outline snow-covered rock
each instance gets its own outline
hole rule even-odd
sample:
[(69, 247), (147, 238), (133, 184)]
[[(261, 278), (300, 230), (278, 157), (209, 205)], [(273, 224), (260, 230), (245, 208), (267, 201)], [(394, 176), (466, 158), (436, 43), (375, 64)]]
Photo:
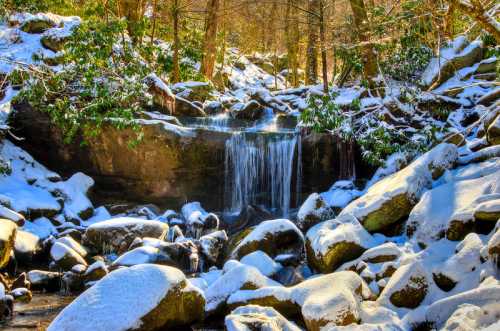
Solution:
[(27, 273), (27, 278), (31, 285), (31, 290), (42, 290), (50, 292), (60, 291), (59, 290), (61, 287), (61, 273), (57, 272), (44, 271), (40, 270), (32, 270)]
[(437, 187), (424, 193), (420, 201), (410, 213), (407, 224), (407, 230), (408, 234), (413, 235), (418, 242), (426, 244), (445, 235), (449, 240), (460, 240), (469, 232), (474, 221), (474, 215), (475, 209), (480, 203), (494, 199), (498, 199), (500, 192), (500, 173), (497, 172), (486, 176), (474, 179), (450, 182)]
[(441, 330), (444, 331), (480, 330), (492, 330), (500, 328), (500, 320), (498, 319), (500, 312), (500, 305), (496, 304), (481, 306), (482, 307), (466, 303), (459, 306), (448, 319)]
[(102, 278), (108, 274), (108, 269), (106, 265), (103, 261), (97, 261), (88, 266), (88, 267), (85, 271), (84, 275), (83, 275), (86, 282), (92, 282), (100, 280)]
[(313, 267), (323, 273), (332, 272), (343, 263), (357, 258), (367, 249), (374, 245), (374, 239), (352, 215), (348, 214), (344, 214), (334, 219), (319, 224), (311, 228), (306, 235), (306, 246), (308, 261)]
[(101, 252), (115, 252), (120, 253), (125, 251), (136, 237), (144, 237), (163, 238), (166, 234), (168, 230), (168, 225), (159, 221), (145, 220), (137, 218), (125, 217), (121, 217), (91, 224), (86, 230), (82, 239), (83, 243)]
[(310, 228), (320, 222), (325, 221), (333, 217), (334, 213), (325, 201), (322, 196), (317, 193), (312, 193), (305, 201), (300, 208), (297, 215), (297, 224), (300, 229), (305, 232)]
[(255, 290), (241, 290), (234, 293), (229, 297), (228, 302), (231, 306), (238, 306), (252, 304), (272, 307), (287, 317), (297, 313), (301, 314), (306, 324), (308, 330), (318, 331), (327, 324), (340, 325), (346, 325), (360, 321), (360, 304), (365, 299), (371, 298), (372, 294), (363, 280), (356, 273), (349, 271), (342, 271), (312, 278), (292, 287), (266, 287)]
[(240, 261), (243, 264), (255, 267), (265, 276), (271, 277), (283, 267), (278, 263), (277, 263), (272, 259), (265, 253), (261, 251), (256, 251), (244, 256)]
[(134, 267), (119, 269), (109, 274), (74, 300), (70, 305), (63, 309), (50, 325), (48, 330), (52, 331), (89, 330), (95, 331), (126, 330), (138, 329), (147, 330), (174, 328), (202, 319), (204, 302), (203, 294), (189, 283), (182, 272), (177, 269), (171, 267), (152, 265), (140, 265)]
[(225, 309), (227, 298), (236, 291), (243, 289), (254, 289), (269, 286), (280, 286), (280, 284), (262, 275), (258, 269), (252, 266), (239, 263), (238, 261), (230, 260), (224, 265), (224, 273), (206, 289), (205, 293), (206, 301), (205, 311), (209, 314), (222, 311)]
[(255, 330), (278, 331), (300, 331), (301, 329), (292, 322), (289, 321), (273, 308), (269, 307), (262, 307), (255, 305), (248, 305), (246, 306), (238, 307), (225, 317), (225, 326), (228, 331), (244, 331)]
[(301, 231), (291, 221), (284, 219), (276, 219), (262, 222), (258, 225), (246, 236), (241, 241), (232, 252), (231, 256), (238, 259), (254, 251), (260, 250), (272, 257), (285, 253), (290, 253), (294, 254), (298, 257), (302, 257), (304, 250), (304, 237)]
[(431, 187), (433, 179), (436, 179), (442, 175), (445, 170), (451, 168), (454, 164), (458, 156), (457, 147), (451, 144), (440, 144), (414, 161), (408, 166), (394, 174), (387, 177), (381, 180), (369, 188), (365, 194), (351, 203), (343, 210), (341, 214), (351, 214), (357, 218), (368, 231), (377, 231), (408, 216), (413, 207), (420, 199), (425, 190)]
[(31, 262), (42, 250), (42, 240), (37, 236), (29, 232), (21, 230), (18, 230), (16, 236), (15, 242), (14, 249), (16, 260), (24, 262)]
[(56, 263), (58, 267), (64, 270), (71, 270), (74, 266), (78, 264), (87, 265), (86, 261), (85, 261), (81, 255), (72, 248), (61, 242), (55, 242), (51, 248), (50, 253), (52, 260)]
[(218, 218), (215, 214), (206, 212), (199, 202), (192, 202), (184, 205), (181, 210), (183, 217), (186, 219), (187, 235), (196, 239), (200, 238), (204, 234), (210, 233), (210, 232), (218, 230), (219, 224), (220, 222)]
[(203, 254), (204, 258), (209, 264), (213, 265), (221, 261), (222, 255), (224, 251), (225, 246), (228, 240), (228, 236), (224, 230), (216, 231), (206, 235), (202, 236), (199, 241), (202, 255)]

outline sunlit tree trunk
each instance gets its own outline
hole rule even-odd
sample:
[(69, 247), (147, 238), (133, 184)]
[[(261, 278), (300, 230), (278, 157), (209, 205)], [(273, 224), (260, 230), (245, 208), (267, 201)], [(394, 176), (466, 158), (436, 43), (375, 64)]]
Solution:
[(206, 78), (211, 79), (213, 75), (216, 57), (216, 39), (218, 18), (217, 15), (219, 4), (219, 0), (209, 0), (207, 4), (207, 14), (205, 24), (205, 32), (203, 48), (203, 54), (200, 71)]
[(328, 67), (327, 63), (326, 44), (325, 30), (324, 7), (324, 0), (319, 0), (319, 7), (320, 39), (321, 49), (322, 69), (323, 89), (325, 93), (328, 92)]
[(143, 33), (142, 22), (147, 1), (145, 0), (119, 0), (119, 6), (120, 16), (125, 17), (127, 21), (127, 30), (130, 37), (133, 43), (136, 44), (141, 40)]
[(355, 27), (359, 43), (360, 43), (361, 57), (363, 68), (363, 74), (364, 78), (368, 83), (369, 87), (373, 88), (375, 84), (373, 80), (377, 73), (376, 56), (373, 45), (369, 39), (369, 28), (367, 12), (363, 0), (350, 0), (350, 4), (353, 12), (354, 22)]
[(180, 75), (179, 52), (179, 14), (180, 16), (179, 0), (174, 0), (172, 9), (173, 29), (173, 38), (174, 36), (173, 45), (173, 67), (172, 82), (180, 82)]
[(313, 84), (317, 83), (318, 77), (318, 39), (319, 17), (319, 0), (308, 0), (308, 11), (307, 15), (308, 31), (308, 35), (306, 55), (306, 84)]
[(297, 8), (297, 0), (288, 0), (287, 3), (286, 12), (285, 37), (287, 49), (288, 67), (289, 72), (288, 75), (288, 80), (290, 81), (291, 85), (295, 87), (299, 85), (298, 68), (298, 55), (299, 33), (299, 26)]

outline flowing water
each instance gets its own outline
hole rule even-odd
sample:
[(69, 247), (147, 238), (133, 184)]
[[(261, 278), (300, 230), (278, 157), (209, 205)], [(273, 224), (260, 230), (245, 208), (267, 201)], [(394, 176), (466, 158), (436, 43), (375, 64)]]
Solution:
[[(250, 204), (262, 204), (268, 207), (277, 215), (284, 217), (288, 217), (291, 207), (292, 187), (293, 183), (292, 177), (295, 173), (299, 177), (301, 172), (297, 169), (301, 159), (295, 157), (297, 149), (300, 145), (299, 135), (295, 133), (269, 133), (239, 132), (233, 134), (231, 138), (226, 141), (225, 152), (225, 190), (226, 212), (231, 213), (237, 213)], [(300, 177), (295, 182), (300, 184)]]

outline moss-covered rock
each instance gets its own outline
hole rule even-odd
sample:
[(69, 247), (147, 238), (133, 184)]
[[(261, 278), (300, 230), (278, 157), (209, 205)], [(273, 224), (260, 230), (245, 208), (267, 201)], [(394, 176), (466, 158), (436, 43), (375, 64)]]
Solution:
[(95, 330), (98, 325), (101, 329), (114, 330), (143, 330), (174, 329), (203, 319), (204, 298), (202, 293), (188, 282), (181, 271), (171, 267), (152, 265), (141, 265), (114, 271), (83, 293), (61, 312), (50, 325), (48, 330)]
[(0, 219), (0, 269), (6, 266), (10, 260), (11, 252), (14, 248), (17, 230), (17, 225), (13, 222), (9, 220), (5, 219)]

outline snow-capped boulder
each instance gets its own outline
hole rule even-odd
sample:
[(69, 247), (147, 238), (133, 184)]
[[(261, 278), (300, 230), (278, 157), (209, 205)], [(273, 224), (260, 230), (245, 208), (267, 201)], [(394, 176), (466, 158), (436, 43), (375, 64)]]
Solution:
[(485, 330), (494, 328), (500, 326), (500, 323), (498, 319), (500, 312), (500, 307), (496, 304), (481, 306), (464, 303), (458, 307), (448, 319), (441, 330), (444, 331), (478, 330)]
[(231, 256), (238, 259), (254, 251), (260, 250), (272, 257), (285, 253), (291, 253), (299, 257), (303, 256), (304, 250), (304, 236), (294, 223), (285, 219), (277, 219), (275, 220), (265, 221), (256, 226), (250, 233), (243, 238), (232, 252)]
[(203, 294), (189, 283), (181, 271), (171, 267), (152, 265), (140, 265), (134, 267), (119, 269), (109, 274), (78, 297), (57, 316), (50, 325), (48, 330), (53, 331), (85, 330), (100, 331), (141, 329), (142, 330), (150, 330), (174, 328), (202, 319), (204, 302)]
[(497, 266), (500, 267), (500, 229), (498, 221), (497, 223), (497, 228), (496, 230), (489, 240), (487, 245), (487, 249), (488, 255), (489, 255), (491, 260), (497, 262)]
[(253, 304), (272, 307), (287, 317), (298, 313), (302, 315), (308, 330), (317, 331), (328, 324), (337, 325), (346, 325), (360, 321), (360, 304), (363, 300), (372, 298), (372, 293), (359, 275), (350, 271), (342, 271), (312, 278), (292, 287), (266, 287), (255, 290), (241, 290), (234, 293), (228, 298), (228, 304), (232, 307)]
[(0, 205), (0, 218), (5, 219), (11, 220), (19, 226), (23, 226), (25, 223), (25, 217), (21, 214), (10, 209), (4, 206)]
[(225, 317), (225, 326), (228, 331), (266, 330), (267, 331), (300, 331), (301, 329), (292, 322), (289, 321), (273, 308), (269, 307), (262, 307), (255, 305), (248, 305), (246, 306), (238, 307)]
[(224, 266), (224, 273), (206, 289), (205, 294), (206, 301), (205, 310), (208, 314), (224, 311), (226, 307), (226, 301), (229, 296), (238, 290), (251, 289), (255, 289), (268, 286), (280, 286), (280, 284), (262, 275), (258, 269), (252, 266), (246, 265), (230, 259)]
[(500, 143), (500, 116), (497, 116), (495, 120), (489, 125), (487, 132), (487, 141), (492, 145), (499, 145)]
[(27, 273), (27, 278), (31, 285), (31, 290), (42, 290), (46, 291), (51, 292), (59, 291), (61, 287), (61, 273), (57, 272), (44, 271), (38, 270), (32, 270)]
[(475, 207), (473, 216), (476, 222), (483, 222), (481, 221), (490, 222), (496, 222), (500, 217), (500, 194), (497, 199), (489, 200), (481, 203)]
[(260, 251), (256, 251), (244, 256), (240, 261), (243, 264), (255, 267), (265, 276), (271, 277), (283, 267), (278, 263), (277, 263), (272, 259), (264, 252)]
[(203, 102), (210, 98), (212, 93), (214, 89), (213, 85), (209, 82), (191, 81), (183, 82), (177, 83), (172, 86), (172, 90), (176, 95), (191, 101)]
[(187, 235), (191, 237), (196, 239), (200, 238), (203, 234), (207, 234), (217, 230), (219, 226), (220, 222), (218, 216), (212, 213), (209, 213), (203, 208), (199, 202), (193, 202), (183, 205), (181, 210), (182, 214), (186, 221)]
[(163, 238), (168, 231), (168, 225), (162, 222), (128, 217), (122, 217), (91, 224), (86, 230), (82, 239), (84, 244), (95, 249), (99, 252), (109, 251), (108, 250), (120, 253), (125, 251), (136, 237), (144, 237)]
[(418, 242), (424, 244), (434, 241), (444, 236), (451, 240), (461, 240), (473, 227), (475, 209), (479, 204), (490, 200), (497, 199), (500, 192), (500, 173), (493, 173), (483, 177), (468, 180), (452, 181), (425, 192), (418, 204), (414, 207), (409, 216), (407, 224), (407, 233), (415, 237)]
[(433, 303), (428, 307), (425, 313), (425, 321), (432, 324), (437, 329), (441, 329), (459, 307), (464, 307), (464, 304), (480, 307), (487, 311), (491, 311), (490, 309), (494, 308), (492, 318), (498, 320), (498, 299), (500, 296), (500, 285), (489, 285), (487, 286), (479, 286), (478, 288), (474, 289), (444, 298)]
[(14, 248), (14, 251), (16, 259), (21, 262), (31, 262), (39, 254), (40, 254), (43, 248), (42, 241), (39, 237), (31, 233), (22, 230), (18, 230), (16, 236)]
[(32, 300), (32, 294), (30, 290), (26, 288), (17, 288), (8, 293), (13, 297), (15, 301), (19, 302), (28, 303)]
[(71, 270), (72, 267), (78, 264), (87, 265), (87, 264), (83, 257), (77, 252), (72, 248), (63, 243), (59, 242), (55, 242), (50, 249), (50, 253), (52, 260), (56, 263), (58, 267), (64, 270)]
[(40, 40), (40, 41), (44, 47), (51, 50), (55, 52), (62, 50), (64, 44), (70, 37), (74, 29), (81, 24), (81, 18), (74, 16), (70, 17), (64, 17), (63, 21), (60, 27), (52, 28), (44, 32)]
[(483, 52), (482, 51), (482, 42), (478, 40), (469, 43), (465, 36), (461, 35), (454, 39), (450, 45), (442, 48), (439, 53), (439, 57), (433, 58), (431, 60), (421, 77), (421, 82), (424, 87), (428, 87), (434, 84), (439, 84), (447, 80), (455, 74), (457, 70), (470, 66), (481, 60)]
[(158, 262), (160, 250), (158, 248), (149, 246), (144, 246), (142, 247), (138, 247), (126, 252), (120, 256), (113, 262), (112, 266), (114, 267), (139, 265), (140, 264), (154, 263)]
[(35, 15), (25, 13), (23, 19), (20, 23), (20, 29), (25, 32), (30, 33), (41, 33), (57, 25), (58, 21), (56, 20), (57, 16), (50, 13), (39, 13)]
[(206, 116), (206, 114), (202, 108), (194, 103), (186, 99), (176, 95), (175, 100), (175, 105), (174, 109), (175, 109), (174, 115), (179, 116), (204, 117)]
[(312, 193), (305, 201), (300, 208), (297, 215), (297, 224), (300, 229), (305, 232), (313, 226), (317, 224), (322, 221), (325, 221), (332, 218), (334, 214), (330, 207), (327, 204), (323, 197), (317, 193)]
[(84, 258), (87, 257), (88, 253), (86, 249), (78, 242), (70, 236), (65, 236), (57, 239), (56, 242), (58, 242), (62, 243), (71, 248)]
[(451, 168), (457, 159), (458, 155), (456, 146), (452, 144), (440, 144), (414, 161), (408, 166), (394, 174), (384, 178), (370, 187), (365, 194), (348, 205), (340, 214), (351, 214), (357, 218), (368, 231), (378, 231), (408, 216), (413, 207), (417, 204), (425, 190), (431, 187), (433, 179), (436, 179), (442, 175), (445, 170)]
[(255, 121), (261, 119), (264, 114), (265, 109), (257, 100), (252, 100), (237, 109), (233, 108), (233, 110), (231, 113), (232, 116), (237, 119), (244, 120)]
[(5, 219), (0, 219), (0, 269), (6, 266), (10, 259), (11, 252), (14, 248), (16, 235), (17, 231), (17, 227), (15, 223), (9, 220)]
[(356, 259), (367, 249), (373, 246), (373, 238), (353, 216), (348, 214), (345, 214), (334, 219), (318, 224), (310, 229), (306, 235), (306, 248), (308, 261), (311, 266), (322, 273), (332, 272), (345, 262)]
[(419, 262), (414, 262), (400, 267), (392, 276), (377, 301), (384, 306), (388, 306), (392, 305), (396, 307), (415, 308), (424, 300), (430, 289), (428, 274), (425, 270), (424, 266)]

